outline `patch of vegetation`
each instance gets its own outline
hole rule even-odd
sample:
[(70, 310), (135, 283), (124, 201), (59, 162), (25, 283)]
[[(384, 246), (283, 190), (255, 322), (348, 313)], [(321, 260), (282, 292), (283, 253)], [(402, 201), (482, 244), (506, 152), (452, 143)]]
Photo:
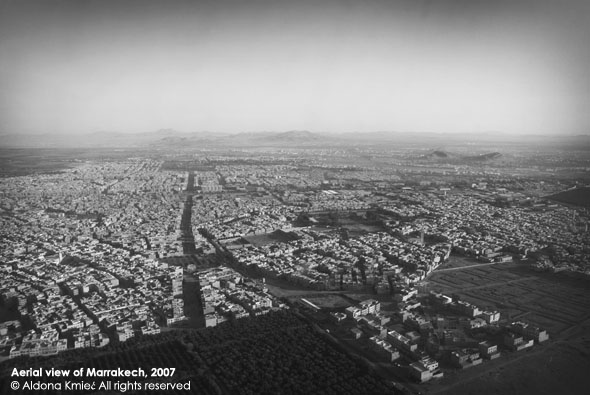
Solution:
[[(14, 367), (21, 369), (41, 367), (46, 368), (54, 367), (73, 370), (81, 367), (103, 369), (136, 369), (140, 367), (149, 373), (152, 367), (172, 367), (177, 370), (172, 378), (134, 378), (130, 381), (191, 382), (191, 393), (206, 394), (389, 394), (394, 391), (363, 364), (351, 357), (335, 343), (316, 331), (305, 321), (289, 311), (279, 311), (260, 317), (246, 318), (198, 331), (177, 331), (142, 337), (123, 343), (109, 345), (105, 349), (72, 351), (49, 358), (20, 358), (11, 360), (0, 365), (0, 393), (8, 393), (8, 386), (12, 380), (10, 373)], [(84, 377), (84, 381), (92, 382), (91, 378)], [(45, 383), (52, 379), (44, 377)]]

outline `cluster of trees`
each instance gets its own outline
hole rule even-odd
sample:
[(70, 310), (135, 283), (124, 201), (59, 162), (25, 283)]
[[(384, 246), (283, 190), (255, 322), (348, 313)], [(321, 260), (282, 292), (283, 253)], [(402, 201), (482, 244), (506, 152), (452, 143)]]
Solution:
[[(174, 340), (152, 344), (146, 347), (132, 348), (116, 353), (108, 353), (87, 361), (81, 366), (85, 368), (110, 369), (117, 367), (124, 369), (136, 369), (141, 367), (149, 377), (144, 379), (138, 378), (138, 382), (146, 381), (163, 382), (191, 382), (191, 392), (183, 391), (178, 392), (185, 394), (189, 393), (209, 395), (219, 395), (221, 391), (211, 376), (206, 374), (202, 364), (188, 352), (186, 346), (178, 340)], [(151, 377), (152, 368), (175, 368), (174, 374), (169, 377)], [(136, 381), (133, 377), (131, 381)], [(141, 391), (137, 393), (145, 393)]]
[[(173, 377), (152, 378), (133, 378), (129, 381), (191, 382), (191, 393), (205, 395), (244, 394), (390, 394), (394, 391), (364, 365), (352, 358), (336, 344), (329, 341), (300, 317), (290, 311), (282, 310), (258, 317), (250, 317), (224, 323), (216, 327), (199, 330), (166, 332), (153, 336), (142, 336), (123, 343), (115, 343), (98, 350), (90, 349), (73, 350), (48, 358), (20, 358), (7, 361), (0, 366), (0, 393), (8, 393), (11, 380), (10, 373), (14, 367), (21, 369), (41, 367), (47, 369), (52, 367), (72, 370), (80, 368), (113, 369), (144, 369), (149, 375), (152, 368), (176, 368)], [(63, 382), (63, 378), (59, 377), (53, 382)], [(83, 377), (84, 381), (90, 382), (93, 378)], [(102, 378), (95, 378), (96, 383), (100, 382)], [(45, 382), (51, 378), (43, 377)]]
[(185, 342), (192, 342), (200, 350), (238, 340), (246, 338), (255, 334), (268, 334), (289, 328), (292, 329), (308, 325), (294, 314), (285, 310), (280, 310), (263, 316), (253, 317), (246, 317), (233, 321), (228, 321), (215, 327), (209, 327), (204, 330), (189, 332), (184, 332), (184, 338)]
[(208, 331), (186, 333), (184, 341), (191, 344), (226, 392), (233, 394), (385, 394), (394, 392), (386, 384), (342, 351), (337, 348), (294, 314), (286, 311), (280, 311), (261, 317), (230, 322)]

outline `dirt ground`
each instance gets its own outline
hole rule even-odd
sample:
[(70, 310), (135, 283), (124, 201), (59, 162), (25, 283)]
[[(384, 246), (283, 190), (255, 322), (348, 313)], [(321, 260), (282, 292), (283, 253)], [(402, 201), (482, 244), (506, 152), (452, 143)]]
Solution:
[(307, 300), (321, 308), (325, 308), (329, 309), (349, 307), (351, 304), (351, 302), (345, 298), (339, 295), (335, 294), (328, 295), (311, 297), (306, 297)]
[(519, 319), (538, 325), (548, 330), (551, 340), (526, 351), (514, 352), (502, 352), (502, 356), (494, 361), (489, 361), (465, 371), (449, 372), (443, 379), (422, 385), (424, 394), (482, 395), (511, 394), (527, 395), (560, 394), (576, 395), (588, 393), (588, 380), (590, 369), (590, 298), (588, 282), (557, 275), (536, 273), (519, 264), (501, 264), (492, 266), (469, 268), (435, 274), (430, 279), (430, 285), (447, 293), (455, 293), (477, 305), (496, 307), (507, 321)]
[[(586, 338), (570, 341), (556, 341), (540, 348), (531, 350), (508, 360), (491, 369), (485, 369), (485, 366), (478, 366), (467, 372), (459, 372), (457, 377), (448, 384), (443, 381), (431, 387), (426, 393), (430, 394), (477, 395), (515, 394), (522, 395), (550, 395), (557, 394), (580, 395), (588, 393), (588, 375), (590, 371), (590, 338)], [(503, 356), (498, 360), (502, 363)]]

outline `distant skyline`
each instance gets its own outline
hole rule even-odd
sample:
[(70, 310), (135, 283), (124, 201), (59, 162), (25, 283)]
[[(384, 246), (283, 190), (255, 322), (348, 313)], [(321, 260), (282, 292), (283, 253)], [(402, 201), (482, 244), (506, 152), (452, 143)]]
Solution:
[(590, 2), (585, 0), (301, 0), (227, 0), (205, 1), (171, 0), (68, 0), (54, 1), (0, 0), (0, 133), (88, 133), (97, 131), (146, 132), (169, 128), (187, 132), (199, 131), (226, 132), (309, 130), (322, 133), (387, 131), (453, 133), (497, 131), (509, 134), (544, 134), (563, 135), (590, 134)]

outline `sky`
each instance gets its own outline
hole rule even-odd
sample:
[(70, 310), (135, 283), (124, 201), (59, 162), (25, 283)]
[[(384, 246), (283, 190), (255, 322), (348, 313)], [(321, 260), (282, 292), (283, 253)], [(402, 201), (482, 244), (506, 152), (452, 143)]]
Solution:
[(540, 134), (566, 135), (590, 133), (590, 1), (584, 0), (225, 0), (204, 1), (170, 0), (0, 0), (0, 133), (85, 133), (99, 131), (148, 132), (167, 127), (185, 132), (203, 131), (224, 132), (309, 130), (316, 132), (362, 132), (379, 131)]

